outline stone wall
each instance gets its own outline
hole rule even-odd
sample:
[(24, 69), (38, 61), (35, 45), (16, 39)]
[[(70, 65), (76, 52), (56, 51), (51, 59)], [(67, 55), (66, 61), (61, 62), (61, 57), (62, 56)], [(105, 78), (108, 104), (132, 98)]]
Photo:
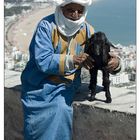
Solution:
[(4, 91), (4, 140), (23, 140), (23, 117), (22, 108), (20, 100), (20, 91), (15, 88), (5, 88)]
[[(73, 104), (74, 108), (74, 133), (73, 140), (135, 140), (136, 138), (136, 115), (134, 114), (129, 114), (124, 112), (120, 112), (114, 111), (110, 112), (110, 110), (106, 109), (99, 108), (91, 105), (85, 105), (80, 103), (80, 101)], [(20, 99), (20, 88), (21, 87), (18, 86), (11, 88), (5, 88), (4, 103), (4, 132), (5, 140), (23, 140), (23, 116), (21, 103), (19, 97)]]
[(136, 122), (135, 115), (131, 114), (128, 114), (115, 111), (110, 112), (109, 110), (104, 109), (86, 105), (80, 105), (74, 104), (74, 140), (136, 140), (136, 130), (135, 125), (136, 127)]

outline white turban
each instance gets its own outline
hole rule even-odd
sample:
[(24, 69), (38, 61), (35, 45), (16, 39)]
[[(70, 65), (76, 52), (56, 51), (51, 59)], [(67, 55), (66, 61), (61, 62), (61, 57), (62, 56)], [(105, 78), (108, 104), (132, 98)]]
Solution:
[(84, 6), (88, 6), (92, 4), (92, 0), (55, 0), (56, 4), (59, 5), (63, 6), (68, 4), (71, 3), (76, 3)]
[[(91, 6), (92, 0), (56, 0), (55, 3), (56, 1), (58, 6), (56, 7), (55, 14), (55, 19), (58, 29), (60, 32), (61, 33), (66, 36), (72, 36), (79, 30), (81, 26), (85, 21), (85, 20), (87, 13), (87, 8), (90, 4)], [(85, 7), (85, 9), (83, 15), (80, 19), (75, 21), (68, 19), (64, 16), (60, 7), (68, 4), (70, 3), (76, 3), (81, 5)]]

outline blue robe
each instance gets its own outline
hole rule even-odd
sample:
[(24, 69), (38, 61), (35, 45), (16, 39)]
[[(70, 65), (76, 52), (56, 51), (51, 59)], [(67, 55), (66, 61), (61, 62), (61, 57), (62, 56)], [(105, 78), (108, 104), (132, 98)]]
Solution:
[[(80, 67), (76, 65), (72, 68), (66, 69), (66, 64), (67, 62), (70, 66), (70, 62), (66, 61), (67, 56), (73, 57), (73, 55), (78, 55), (84, 51), (84, 44), (82, 47), (81, 45), (85, 40), (88, 36), (89, 38), (92, 32), (93, 34), (93, 28), (86, 22), (81, 26), (80, 30), (73, 38), (69, 38), (65, 37), (58, 32), (54, 18), (54, 14), (46, 17), (41, 20), (38, 25), (31, 41), (29, 49), (30, 54), (30, 58), (21, 76), (22, 87), (22, 91), (21, 100), (23, 105), (24, 117), (24, 132), (25, 140), (72, 140), (72, 124), (73, 112), (72, 103), (74, 95), (76, 91), (80, 85), (81, 81), (80, 76), (81, 71)], [(69, 40), (72, 40), (70, 47), (69, 44)]]

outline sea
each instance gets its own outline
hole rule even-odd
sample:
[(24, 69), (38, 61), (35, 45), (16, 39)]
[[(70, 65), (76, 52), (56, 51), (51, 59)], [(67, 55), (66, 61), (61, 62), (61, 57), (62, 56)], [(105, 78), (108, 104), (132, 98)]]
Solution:
[(115, 44), (120, 44), (126, 46), (132, 45), (136, 45), (136, 0), (95, 0), (90, 8), (89, 8), (87, 16), (87, 20), (90, 24), (94, 26), (95, 32), (99, 31), (103, 31), (107, 36), (110, 41)]

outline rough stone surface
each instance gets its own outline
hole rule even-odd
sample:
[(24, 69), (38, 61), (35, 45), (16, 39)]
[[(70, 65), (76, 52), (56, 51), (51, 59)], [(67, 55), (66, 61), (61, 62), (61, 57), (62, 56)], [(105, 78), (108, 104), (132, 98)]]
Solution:
[(135, 115), (117, 112), (116, 111), (110, 112), (110, 110), (107, 110), (91, 106), (88, 105), (74, 104), (74, 136), (73, 140), (135, 140), (136, 138), (136, 131), (135, 126), (136, 124)]
[[(136, 98), (134, 93), (130, 93), (125, 89), (117, 89), (111, 88), (113, 100), (112, 104), (107, 104), (103, 101), (105, 101), (105, 97), (101, 86), (97, 86), (97, 100), (92, 102), (88, 102), (88, 84), (84, 82), (76, 95), (73, 103), (74, 109), (74, 121), (73, 140), (136, 140), (136, 112), (135, 110)], [(5, 140), (23, 140), (23, 115), (22, 108), (20, 100), (20, 78), (19, 78), (21, 73), (12, 71), (5, 71), (5, 83), (4, 106), (4, 132)]]
[(20, 94), (19, 90), (12, 88), (14, 89), (6, 88), (4, 90), (5, 93), (4, 98), (4, 140), (23, 140), (23, 117), (22, 108), (20, 100)]

